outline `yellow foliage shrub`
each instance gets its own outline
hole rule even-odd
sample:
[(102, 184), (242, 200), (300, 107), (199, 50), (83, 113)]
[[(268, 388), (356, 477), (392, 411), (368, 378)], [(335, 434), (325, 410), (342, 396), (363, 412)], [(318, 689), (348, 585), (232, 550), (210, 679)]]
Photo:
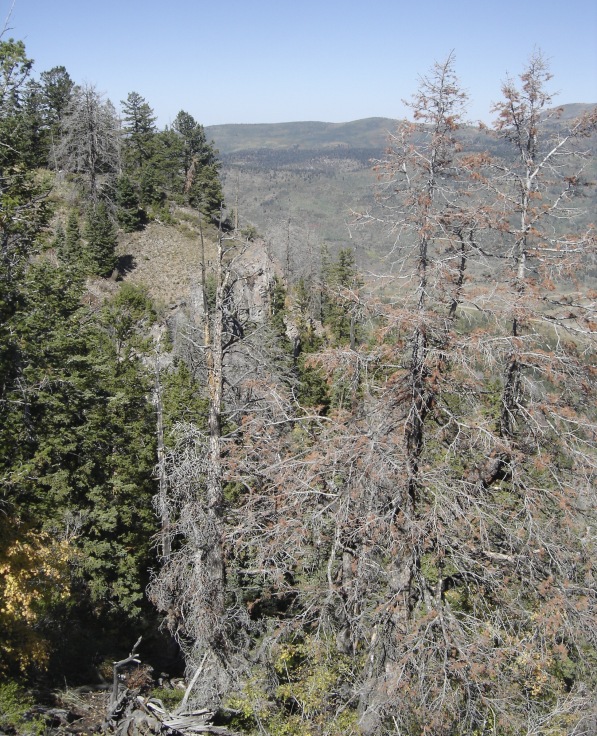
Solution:
[(68, 542), (53, 540), (49, 534), (25, 529), (17, 523), (10, 524), (8, 519), (0, 520), (0, 633), (0, 674), (12, 668), (24, 671), (32, 666), (45, 667), (49, 654), (47, 644), (37, 627), (43, 614), (55, 603), (68, 597), (69, 591), (67, 572), (67, 564), (71, 554)]

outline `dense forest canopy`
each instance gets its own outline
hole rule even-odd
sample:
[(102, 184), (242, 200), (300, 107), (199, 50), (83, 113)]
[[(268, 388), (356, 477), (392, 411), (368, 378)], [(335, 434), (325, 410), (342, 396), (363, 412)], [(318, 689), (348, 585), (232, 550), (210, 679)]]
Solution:
[[(316, 243), (302, 243), (303, 267), (291, 270), (290, 223), (285, 231), (286, 259), (274, 264), (254, 227), (238, 228), (238, 213), (224, 209), (218, 154), (201, 124), (182, 110), (170, 128), (159, 130), (150, 103), (133, 91), (118, 109), (91, 84), (77, 85), (62, 66), (35, 76), (24, 43), (0, 37), (0, 676), (0, 726), (13, 732), (42, 732), (44, 723), (26, 716), (31, 686), (55, 688), (99, 677), (106, 661), (136, 662), (136, 655), (162, 669), (184, 665), (186, 677), (177, 730), (207, 707), (215, 733), (489, 736), (589, 734), (595, 730), (595, 490), (597, 486), (596, 297), (580, 276), (595, 253), (595, 231), (582, 205), (594, 184), (586, 175), (597, 110), (563, 120), (553, 102), (547, 61), (535, 52), (518, 78), (505, 80), (486, 146), (467, 147), (463, 127), (467, 98), (458, 81), (453, 56), (431, 68), (410, 100), (412, 121), (399, 124), (374, 167), (379, 181), (372, 207), (353, 206), (353, 228), (381, 223), (387, 235), (387, 271), (374, 278), (359, 271), (353, 247), (331, 253)], [(151, 284), (136, 284), (117, 244), (153, 226), (192, 233), (200, 278), (191, 299), (174, 310), (151, 299)], [(145, 703), (144, 733), (168, 729), (148, 708), (158, 683), (146, 674), (109, 702), (105, 730), (125, 733), (134, 703)]]

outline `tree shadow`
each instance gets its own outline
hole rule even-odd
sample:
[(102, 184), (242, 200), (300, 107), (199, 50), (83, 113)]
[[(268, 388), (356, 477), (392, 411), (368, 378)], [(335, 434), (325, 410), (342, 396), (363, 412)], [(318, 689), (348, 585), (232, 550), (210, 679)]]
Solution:
[(137, 264), (134, 258), (131, 254), (128, 254), (117, 257), (117, 262), (116, 269), (120, 277), (122, 277), (132, 272), (137, 266)]

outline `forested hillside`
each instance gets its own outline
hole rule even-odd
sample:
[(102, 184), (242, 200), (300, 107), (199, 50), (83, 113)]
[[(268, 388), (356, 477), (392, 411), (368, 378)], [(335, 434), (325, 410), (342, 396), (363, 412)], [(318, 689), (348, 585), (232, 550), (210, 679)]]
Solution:
[[(306, 264), (312, 261), (314, 245), (324, 244), (335, 256), (340, 248), (352, 246), (360, 269), (377, 272), (387, 269), (387, 229), (382, 221), (370, 221), (367, 228), (354, 228), (353, 211), (357, 202), (360, 208), (373, 206), (376, 186), (376, 174), (372, 169), (372, 161), (382, 158), (387, 147), (390, 134), (398, 127), (400, 121), (383, 118), (371, 118), (342, 124), (300, 123), (249, 125), (221, 125), (207, 127), (206, 134), (214, 139), (222, 162), (221, 176), (226, 199), (237, 212), (241, 225), (252, 224), (265, 239), (272, 253), (287, 266), (291, 280), (307, 274)], [(488, 152), (497, 157), (511, 157), (512, 153), (498, 137), (488, 135), (485, 129), (464, 122), (455, 134), (459, 145), (470, 152)], [(558, 115), (546, 121), (546, 125), (560, 126), (590, 110), (592, 106), (587, 104), (562, 105)], [(586, 140), (589, 157), (584, 172), (587, 182), (597, 179), (597, 135), (592, 135)], [(594, 187), (583, 187), (585, 226), (597, 208), (597, 193)], [(597, 276), (596, 264), (589, 259), (587, 270), (593, 281)]]
[[(354, 234), (375, 226), (378, 266), (375, 276), (360, 269), (361, 253), (341, 242), (331, 250), (314, 234), (296, 238), (288, 218), (264, 243), (229, 189), (225, 207), (218, 155), (201, 124), (181, 110), (170, 129), (158, 130), (150, 103), (132, 91), (118, 110), (91, 85), (77, 85), (62, 66), (35, 76), (23, 43), (0, 38), (0, 480), (0, 730), (11, 733), (56, 732), (168, 733), (489, 736), (594, 734), (596, 646), (595, 553), (597, 454), (596, 295), (585, 275), (597, 245), (588, 205), (593, 199), (592, 163), (597, 109), (568, 117), (555, 108), (546, 61), (536, 52), (518, 79), (505, 81), (493, 128), (471, 135), (463, 127), (466, 101), (450, 58), (432, 67), (411, 99), (412, 120), (397, 124), (377, 160), (370, 195), (348, 202)], [(85, 701), (78, 685), (98, 685), (115, 679)]]

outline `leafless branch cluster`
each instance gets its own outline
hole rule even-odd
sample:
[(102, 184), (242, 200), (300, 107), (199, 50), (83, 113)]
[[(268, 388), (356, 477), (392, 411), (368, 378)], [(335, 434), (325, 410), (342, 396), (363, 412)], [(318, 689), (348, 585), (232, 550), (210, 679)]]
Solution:
[[(226, 286), (232, 261), (220, 260), (214, 316), (203, 343), (211, 414), (208, 432), (181, 425), (179, 442), (167, 457), (168, 507), (173, 548), (152, 594), (193, 654), (195, 666), (206, 657), (225, 674), (213, 693), (258, 684), (266, 712), (293, 679), (292, 666), (303, 674), (317, 668), (317, 641), (348, 665), (341, 676), (328, 664), (330, 691), (320, 698), (326, 719), (353, 712), (355, 733), (503, 734), (588, 733), (591, 727), (591, 652), (595, 652), (594, 552), (597, 415), (595, 409), (595, 303), (590, 294), (574, 292), (572, 275), (595, 242), (591, 233), (571, 232), (575, 180), (583, 166), (582, 136), (591, 132), (590, 119), (572, 125), (568, 134), (551, 128), (546, 69), (541, 57), (533, 57), (519, 87), (507, 81), (494, 134), (513, 148), (509, 165), (460, 151), (459, 129), (465, 98), (456, 81), (451, 57), (425, 77), (412, 103), (414, 124), (401, 127), (377, 168), (383, 184), (379, 205), (392, 233), (392, 276), (398, 284), (391, 298), (365, 298), (358, 288), (339, 290), (335, 297), (352, 302), (368, 325), (367, 342), (323, 350), (309, 361), (331, 381), (341, 373), (350, 398), (326, 413), (297, 404), (292, 365), (276, 354), (264, 328), (235, 331), (227, 319)], [(286, 647), (301, 644), (304, 662), (289, 666)], [(289, 713), (312, 717), (296, 692)]]
[(82, 85), (74, 88), (72, 98), (62, 123), (61, 136), (52, 157), (58, 165), (68, 171), (85, 174), (88, 178), (91, 198), (95, 201), (98, 195), (98, 184), (100, 176), (107, 173), (118, 173), (120, 166), (120, 124), (116, 110), (110, 101), (106, 101), (93, 85)]

